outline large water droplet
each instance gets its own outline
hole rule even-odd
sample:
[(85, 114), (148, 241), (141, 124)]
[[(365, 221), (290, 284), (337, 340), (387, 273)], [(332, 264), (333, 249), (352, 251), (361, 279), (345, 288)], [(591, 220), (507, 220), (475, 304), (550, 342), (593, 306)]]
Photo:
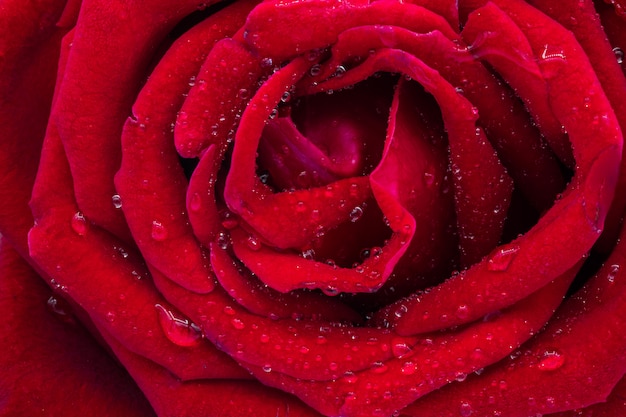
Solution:
[(397, 358), (401, 358), (409, 356), (413, 353), (412, 347), (405, 341), (399, 340), (398, 341), (394, 341), (392, 345), (392, 349), (393, 355)]
[(618, 64), (622, 64), (624, 61), (624, 52), (621, 48), (617, 47), (613, 48), (613, 50), (616, 57), (617, 62)]
[(151, 230), (151, 236), (154, 240), (159, 241), (163, 241), (168, 238), (167, 237), (168, 233), (166, 227), (160, 222), (156, 220), (155, 219), (152, 223)]
[(459, 407), (459, 415), (462, 417), (468, 417), (472, 415), (473, 411), (471, 404), (465, 401), (462, 401)]
[(176, 317), (173, 312), (167, 309), (160, 304), (156, 304), (155, 307), (157, 311), (159, 322), (165, 335), (170, 341), (179, 346), (188, 347), (198, 345), (202, 337), (201, 329), (195, 324), (184, 318)]
[(553, 371), (558, 369), (563, 366), (565, 360), (564, 356), (555, 350), (546, 350), (543, 355), (543, 356), (538, 365), (539, 370), (546, 371)]
[(487, 266), (488, 270), (493, 271), (503, 272), (507, 270), (512, 262), (515, 256), (519, 250), (519, 247), (515, 246), (513, 247), (505, 248), (501, 248), (497, 250), (495, 254), (489, 258)]
[(349, 217), (351, 222), (356, 222), (362, 217), (364, 212), (363, 209), (359, 206), (357, 206), (353, 208), (354, 209), (350, 212)]
[(114, 194), (112, 197), (112, 203), (114, 207), (114, 208), (118, 209), (122, 208), (122, 200), (120, 195), (118, 194)]
[(88, 229), (88, 224), (86, 219), (81, 212), (76, 212), (73, 216), (71, 220), (71, 226), (75, 233), (81, 236), (83, 236), (87, 233)]

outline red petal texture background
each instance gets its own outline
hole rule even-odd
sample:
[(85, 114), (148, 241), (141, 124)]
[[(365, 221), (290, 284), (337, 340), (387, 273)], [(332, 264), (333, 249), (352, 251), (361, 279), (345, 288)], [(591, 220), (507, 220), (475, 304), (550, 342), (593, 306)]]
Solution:
[(89, 415), (184, 417), (224, 416), (435, 417), (618, 416), (626, 413), (626, 242), (622, 225), (626, 204), (626, 168), (622, 154), (626, 115), (626, 4), (619, 0), (460, 0), (284, 0), (182, 1), (6, 0), (0, 6), (0, 350), (0, 416), (58, 416)]

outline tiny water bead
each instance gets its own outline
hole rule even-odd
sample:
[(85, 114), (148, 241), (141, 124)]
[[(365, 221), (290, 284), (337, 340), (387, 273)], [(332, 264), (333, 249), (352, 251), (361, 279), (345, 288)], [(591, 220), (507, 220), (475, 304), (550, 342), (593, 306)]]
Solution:
[(192, 194), (189, 200), (189, 209), (194, 212), (195, 212), (199, 211), (202, 207), (202, 199), (199, 193), (198, 194), (197, 192)]
[(79, 236), (83, 236), (87, 233), (88, 229), (88, 224), (86, 219), (81, 212), (76, 212), (73, 216), (71, 220), (71, 226), (75, 233), (79, 235)]
[(505, 248), (501, 248), (493, 255), (489, 258), (487, 266), (488, 270), (492, 271), (503, 272), (507, 270), (515, 257), (519, 250), (519, 247), (515, 246), (513, 247)]
[(114, 208), (117, 209), (121, 209), (122, 207), (122, 199), (120, 195), (118, 194), (114, 194), (111, 199), (112, 199), (112, 203)]
[(171, 311), (160, 304), (156, 304), (155, 306), (158, 315), (159, 323), (166, 337), (173, 343), (179, 346), (188, 347), (198, 345), (203, 336), (200, 328), (195, 324), (184, 318), (178, 317)]
[(151, 236), (154, 240), (159, 241), (163, 241), (167, 239), (168, 233), (168, 232), (165, 226), (160, 222), (156, 220), (154, 220), (153, 222), (152, 220), (151, 232)]

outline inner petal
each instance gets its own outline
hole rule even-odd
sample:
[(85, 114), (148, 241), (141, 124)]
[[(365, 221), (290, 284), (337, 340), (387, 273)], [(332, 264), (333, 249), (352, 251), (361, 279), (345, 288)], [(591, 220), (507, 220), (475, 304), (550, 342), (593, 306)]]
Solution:
[(280, 190), (305, 189), (328, 184), (339, 179), (368, 174), (378, 162), (382, 153), (387, 121), (393, 90), (392, 77), (383, 77), (362, 82), (352, 88), (336, 92), (332, 94), (325, 93), (298, 98), (290, 108), (290, 117), (281, 117), (270, 121), (264, 130), (259, 147), (258, 165), (260, 170), (269, 174), (268, 183)]

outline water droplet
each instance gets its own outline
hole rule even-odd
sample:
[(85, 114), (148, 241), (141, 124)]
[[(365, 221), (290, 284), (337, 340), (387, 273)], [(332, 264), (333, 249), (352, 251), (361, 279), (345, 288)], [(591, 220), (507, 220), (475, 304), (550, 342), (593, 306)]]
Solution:
[(236, 314), (236, 312), (233, 307), (229, 306), (225, 306), (223, 309), (223, 312), (228, 315), (232, 316), (232, 315)]
[(378, 374), (386, 372), (388, 370), (388, 366), (382, 362), (376, 362), (372, 364), (372, 370), (373, 372)]
[(401, 358), (409, 356), (413, 353), (412, 347), (405, 341), (395, 341), (392, 346), (392, 351), (393, 355), (397, 358)]
[(408, 361), (410, 362), (405, 362), (401, 367), (401, 372), (405, 375), (410, 375), (414, 374), (417, 370), (415, 363)]
[(338, 65), (335, 71), (334, 76), (338, 78), (342, 77), (346, 72), (347, 71), (345, 67), (341, 65), (339, 67)]
[(493, 271), (501, 272), (506, 271), (509, 267), (515, 256), (519, 250), (519, 247), (515, 246), (516, 247), (502, 248), (498, 249), (494, 255), (490, 258), (489, 258), (487, 266), (488, 270)]
[(397, 318), (401, 318), (402, 317), (408, 312), (408, 308), (406, 305), (402, 304), (396, 308), (394, 312), (394, 316)]
[(247, 239), (246, 243), (247, 243), (248, 248), (254, 251), (258, 251), (260, 250), (262, 245), (258, 238), (256, 236), (250, 235)]
[(52, 294), (47, 301), (47, 306), (50, 311), (55, 314), (59, 316), (66, 316), (68, 315), (67, 306), (63, 305), (64, 303), (58, 299), (53, 295)]
[(465, 319), (469, 317), (470, 310), (469, 306), (465, 304), (462, 304), (457, 307), (456, 314), (456, 316), (460, 319)]
[(191, 195), (189, 202), (189, 209), (192, 211), (196, 212), (200, 210), (202, 205), (202, 200), (200, 194), (196, 192)]
[(321, 66), (318, 64), (316, 64), (312, 66), (309, 71), (309, 74), (314, 77), (320, 74), (321, 72)]
[(112, 203), (114, 207), (114, 208), (119, 209), (122, 207), (122, 200), (120, 195), (118, 194), (114, 194), (112, 197)]
[(154, 240), (159, 241), (164, 241), (167, 237), (168, 233), (167, 230), (164, 225), (160, 222), (156, 220), (155, 219), (152, 223), (151, 232), (151, 236)]
[(310, 260), (314, 260), (315, 256), (315, 251), (312, 249), (308, 249), (303, 251), (302, 250), (301, 256), (305, 259)]
[(238, 93), (238, 97), (243, 100), (247, 100), (250, 96), (250, 92), (247, 89), (243, 88), (241, 89), (240, 89)]
[(609, 267), (609, 271), (606, 276), (608, 281), (612, 283), (615, 281), (615, 278), (619, 272), (620, 268), (620, 265), (616, 264), (614, 264)]
[(353, 208), (354, 209), (350, 212), (349, 217), (351, 222), (357, 222), (363, 215), (363, 209), (359, 206), (357, 206)]
[(230, 240), (228, 234), (223, 232), (219, 232), (217, 237), (216, 240), (217, 246), (224, 250), (228, 248), (230, 243)]
[(543, 356), (538, 365), (539, 370), (546, 371), (553, 371), (558, 369), (563, 366), (565, 360), (564, 356), (559, 353), (558, 351), (554, 350), (546, 350), (543, 355)]
[(459, 410), (459, 415), (462, 417), (469, 417), (473, 413), (473, 409), (470, 403), (464, 401), (460, 403)]
[(112, 322), (114, 321), (116, 316), (114, 312), (110, 311), (105, 314), (106, 321)]
[(303, 201), (298, 201), (296, 204), (296, 212), (301, 213), (307, 211), (306, 203)]
[(265, 364), (262, 368), (262, 370), (266, 373), (270, 373), (272, 370), (272, 368), (270, 364)]
[(541, 55), (541, 59), (548, 61), (559, 60), (565, 60), (566, 58), (562, 50), (558, 49), (556, 49), (547, 44), (545, 44)]
[(200, 328), (189, 320), (185, 318), (176, 317), (174, 313), (158, 303), (154, 306), (157, 310), (159, 322), (166, 337), (173, 343), (179, 346), (187, 347), (199, 344), (202, 337), (202, 333)]
[(273, 62), (272, 58), (266, 58), (268, 57), (261, 59), (260, 63), (262, 68), (268, 68), (273, 66)]
[(87, 233), (88, 229), (88, 224), (86, 219), (81, 212), (76, 212), (73, 216), (71, 220), (71, 227), (78, 235), (83, 236)]
[(281, 102), (286, 103), (288, 103), (291, 99), (291, 93), (288, 91), (286, 91), (281, 97)]
[(617, 47), (613, 48), (613, 50), (616, 57), (617, 62), (618, 64), (622, 64), (624, 61), (624, 52), (621, 48)]
[(237, 318), (233, 318), (231, 321), (232, 326), (236, 329), (239, 330), (240, 330), (246, 327), (242, 320)]

